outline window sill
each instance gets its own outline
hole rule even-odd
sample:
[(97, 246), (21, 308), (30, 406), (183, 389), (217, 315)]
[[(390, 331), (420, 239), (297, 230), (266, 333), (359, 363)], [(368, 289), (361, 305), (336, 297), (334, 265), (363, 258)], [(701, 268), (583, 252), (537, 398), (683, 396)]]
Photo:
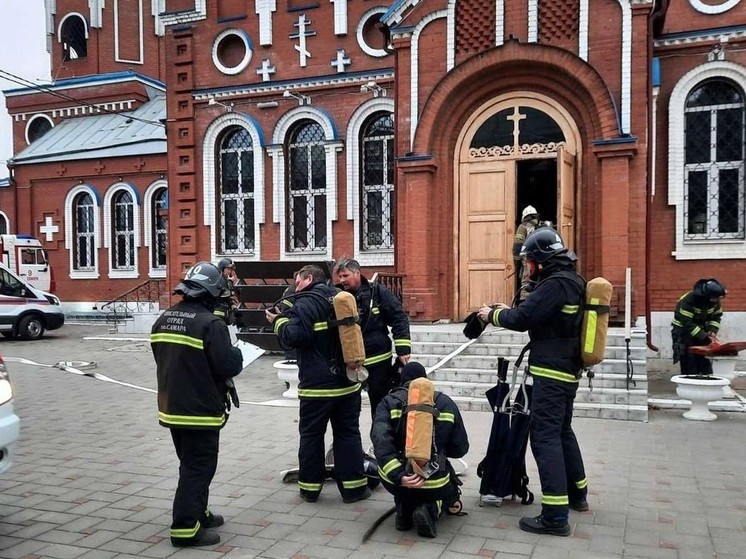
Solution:
[(72, 270), (69, 277), (73, 280), (80, 279), (99, 279), (100, 276), (97, 270), (87, 271), (80, 271)]
[(110, 270), (108, 277), (111, 279), (130, 279), (139, 277), (137, 270)]

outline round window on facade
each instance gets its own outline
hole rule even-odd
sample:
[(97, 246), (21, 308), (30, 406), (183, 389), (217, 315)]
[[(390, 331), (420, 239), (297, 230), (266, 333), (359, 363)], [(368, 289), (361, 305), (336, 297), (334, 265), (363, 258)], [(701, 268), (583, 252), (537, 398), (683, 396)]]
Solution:
[(386, 50), (386, 38), (383, 32), (378, 25), (382, 14), (386, 12), (386, 7), (377, 7), (370, 10), (363, 15), (358, 23), (356, 34), (358, 42), (361, 48), (366, 54), (376, 57), (383, 57), (389, 54)]
[(237, 74), (247, 67), (252, 57), (253, 52), (251, 39), (246, 33), (240, 30), (229, 29), (224, 31), (218, 35), (213, 44), (212, 57), (214, 65), (224, 74), (233, 75)]
[(28, 145), (39, 139), (52, 129), (54, 125), (52, 120), (48, 116), (41, 114), (33, 116), (28, 122), (25, 130), (26, 137), (26, 141)]

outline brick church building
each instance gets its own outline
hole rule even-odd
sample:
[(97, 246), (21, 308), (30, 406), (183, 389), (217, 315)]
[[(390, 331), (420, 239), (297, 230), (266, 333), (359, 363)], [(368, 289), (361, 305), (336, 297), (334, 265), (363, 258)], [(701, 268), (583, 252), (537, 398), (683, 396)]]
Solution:
[(15, 153), (9, 185), (0, 189), (0, 209), (8, 230), (34, 234), (43, 240), (55, 269), (59, 296), (69, 304), (108, 300), (149, 279), (165, 277), (171, 286), (194, 261), (230, 256), (239, 261), (358, 259), (366, 270), (403, 274), (405, 306), (413, 320), (458, 319), (485, 301), (509, 300), (513, 289), (512, 240), (522, 207), (533, 204), (577, 253), (584, 276), (604, 275), (623, 291), (626, 267), (632, 270), (632, 316), (653, 333), (652, 343), (668, 347), (668, 324), (676, 299), (700, 277), (717, 276), (728, 286), (726, 326), (746, 328), (746, 288), (736, 280), (746, 258), (746, 4), (738, 0), (412, 0), (378, 3), (368, 0), (47, 0), (48, 36), (54, 83), (43, 87), (29, 85), (5, 93), (14, 128)]

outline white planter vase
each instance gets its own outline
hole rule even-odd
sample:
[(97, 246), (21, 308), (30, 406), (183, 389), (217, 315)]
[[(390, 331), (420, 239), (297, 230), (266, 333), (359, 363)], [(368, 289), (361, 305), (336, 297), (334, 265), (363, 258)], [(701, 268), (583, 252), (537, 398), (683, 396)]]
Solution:
[(299, 382), (298, 373), (298, 367), (295, 361), (290, 361), (284, 360), (282, 361), (278, 361), (273, 364), (273, 367), (277, 369), (277, 373), (278, 379), (287, 384), (289, 388), (281, 395), (284, 397), (290, 399), (298, 399), (298, 386)]
[(725, 387), (729, 386), (730, 380), (714, 376), (700, 375), (677, 375), (671, 378), (672, 382), (676, 383), (676, 388), (677, 394), (680, 398), (692, 401), (691, 409), (682, 414), (684, 418), (692, 420), (705, 421), (713, 421), (718, 417), (708, 409), (708, 402), (719, 400), (723, 397)]

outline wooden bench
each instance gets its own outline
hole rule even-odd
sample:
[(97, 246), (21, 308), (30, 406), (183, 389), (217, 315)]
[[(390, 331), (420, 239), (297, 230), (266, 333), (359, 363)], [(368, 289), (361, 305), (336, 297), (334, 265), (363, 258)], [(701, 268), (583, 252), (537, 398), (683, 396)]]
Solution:
[(258, 346), (270, 352), (282, 352), (276, 336), (265, 316), (265, 310), (272, 307), (282, 296), (286, 289), (294, 283), (294, 273), (306, 265), (318, 265), (332, 278), (333, 261), (261, 261), (257, 262), (235, 262), (237, 276), (242, 280), (243, 284), (235, 286), (241, 306), (236, 312), (236, 324), (239, 329), (238, 338)]

